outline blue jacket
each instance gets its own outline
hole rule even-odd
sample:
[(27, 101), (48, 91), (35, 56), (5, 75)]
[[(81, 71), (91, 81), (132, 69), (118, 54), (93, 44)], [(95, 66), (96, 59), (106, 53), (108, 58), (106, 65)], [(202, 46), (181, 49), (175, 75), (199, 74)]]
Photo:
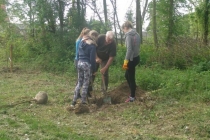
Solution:
[(82, 39), (80, 38), (76, 40), (76, 47), (75, 60), (78, 60), (78, 52), (79, 44), (80, 44)]
[(95, 45), (90, 42), (92, 41), (81, 41), (80, 46), (79, 44), (78, 55), (78, 60), (83, 62), (87, 62), (91, 64), (92, 73), (94, 73), (96, 70), (96, 47)]

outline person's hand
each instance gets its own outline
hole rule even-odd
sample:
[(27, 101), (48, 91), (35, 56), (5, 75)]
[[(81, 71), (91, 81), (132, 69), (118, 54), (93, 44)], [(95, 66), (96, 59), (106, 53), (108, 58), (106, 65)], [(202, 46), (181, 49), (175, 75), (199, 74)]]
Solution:
[(105, 66), (104, 69), (103, 67), (100, 71), (102, 75), (103, 74), (104, 75), (107, 69), (106, 68)]
[(96, 58), (96, 63), (100, 63), (99, 64), (103, 61), (99, 58)]
[(98, 72), (93, 72), (95, 73), (91, 74), (95, 76), (97, 73)]
[(128, 60), (124, 60), (124, 63), (122, 68), (125, 70), (128, 70)]

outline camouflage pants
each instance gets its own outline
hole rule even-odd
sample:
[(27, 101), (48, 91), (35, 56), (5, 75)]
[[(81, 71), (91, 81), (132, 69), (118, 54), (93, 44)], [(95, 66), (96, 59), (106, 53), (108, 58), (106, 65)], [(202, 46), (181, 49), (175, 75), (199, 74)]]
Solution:
[(74, 94), (74, 98), (73, 101), (76, 102), (76, 101), (82, 87), (82, 91), (81, 98), (82, 102), (86, 102), (86, 97), (88, 89), (90, 79), (91, 69), (91, 65), (87, 62), (83, 62), (79, 61), (78, 64), (78, 80), (77, 84), (75, 88)]

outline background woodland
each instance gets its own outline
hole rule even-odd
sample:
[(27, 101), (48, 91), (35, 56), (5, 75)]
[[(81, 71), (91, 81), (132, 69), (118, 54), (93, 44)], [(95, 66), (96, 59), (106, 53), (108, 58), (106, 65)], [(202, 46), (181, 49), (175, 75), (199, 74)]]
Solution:
[[(0, 0), (1, 7), (0, 12), (0, 49), (5, 52), (3, 57), (4, 61), (9, 61), (8, 59), (10, 52), (12, 46), (13, 50), (13, 63), (22, 62), (27, 65), (32, 63), (34, 67), (49, 71), (67, 71), (69, 66), (73, 63), (75, 52), (75, 41), (79, 35), (83, 27), (87, 27), (95, 30), (102, 34), (109, 30), (115, 31), (116, 36), (116, 40), (118, 44), (118, 56), (116, 59), (122, 62), (125, 50), (123, 46), (124, 37), (118, 16), (117, 10), (120, 5), (118, 0), (101, 0), (102, 6), (99, 5), (99, 1), (93, 0), (28, 0), (18, 1)], [(132, 0), (127, 3), (135, 3), (135, 8), (128, 8), (125, 16), (125, 20), (129, 20), (133, 22), (138, 33), (141, 35), (142, 43), (141, 47), (144, 48), (141, 52), (141, 64), (152, 65), (153, 63), (158, 64), (165, 68), (169, 68), (174, 67), (184, 69), (195, 64), (198, 65), (209, 65), (210, 56), (209, 51), (210, 5), (209, 0), (156, 0), (148, 1)], [(145, 32), (142, 27), (145, 21), (150, 21)], [(95, 16), (87, 15), (87, 9), (92, 11)]]

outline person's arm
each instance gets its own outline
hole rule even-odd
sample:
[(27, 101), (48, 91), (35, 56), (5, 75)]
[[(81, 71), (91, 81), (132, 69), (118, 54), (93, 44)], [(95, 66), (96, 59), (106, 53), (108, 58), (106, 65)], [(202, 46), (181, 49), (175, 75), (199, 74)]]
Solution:
[(96, 71), (96, 61), (95, 63), (96, 57), (96, 47), (93, 45), (92, 44), (90, 55), (90, 61), (93, 75)]
[(127, 36), (125, 42), (126, 40), (126, 43), (127, 47), (126, 45), (127, 50), (126, 53), (125, 60), (129, 61), (130, 58), (133, 52), (132, 49), (132, 40), (131, 36)]
[(114, 57), (109, 57), (109, 58), (106, 64), (100, 71), (103, 75), (112, 63), (114, 59)]
[(79, 40), (77, 40), (76, 43), (76, 49), (75, 56), (75, 60), (78, 60), (78, 51), (79, 45), (81, 41)]
[(99, 63), (99, 65), (102, 61), (98, 56), (96, 52), (96, 63)]

